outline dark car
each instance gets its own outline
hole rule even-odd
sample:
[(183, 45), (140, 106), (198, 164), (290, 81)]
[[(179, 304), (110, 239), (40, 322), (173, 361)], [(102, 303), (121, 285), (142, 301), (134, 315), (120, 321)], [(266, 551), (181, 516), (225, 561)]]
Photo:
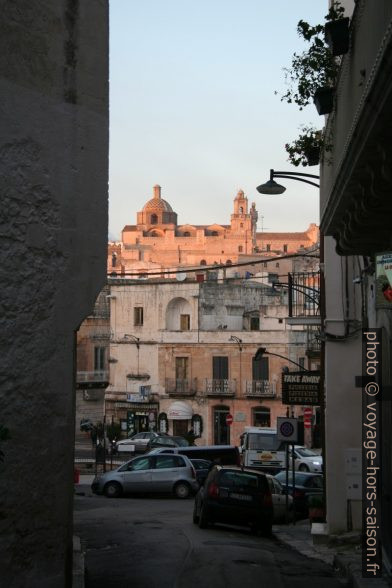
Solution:
[[(240, 456), (238, 447), (230, 445), (207, 445), (205, 446), (191, 446), (174, 448), (170, 450), (176, 453), (185, 455), (191, 459), (202, 459), (210, 461), (214, 463), (214, 465), (240, 465)], [(150, 451), (156, 453), (159, 451), (157, 448)]]
[(272, 496), (266, 475), (260, 471), (250, 470), (244, 470), (239, 467), (221, 466), (217, 465), (212, 468), (203, 486), (201, 486), (195, 498), (193, 517), (193, 522), (201, 528), (206, 528), (209, 524), (218, 523), (224, 523), (232, 525), (250, 525), (252, 531), (257, 532), (261, 531), (264, 535), (270, 535), (272, 530), (273, 513)]
[(182, 437), (178, 436), (171, 436), (163, 434), (154, 437), (149, 440), (147, 447), (148, 449), (157, 448), (184, 447), (188, 447), (189, 445), (188, 441)]
[(196, 478), (200, 485), (203, 485), (205, 481), (213, 463), (212, 461), (201, 459), (190, 459), (191, 462), (195, 469), (196, 473)]
[[(288, 483), (288, 491), (289, 495), (293, 496), (295, 512), (301, 515), (308, 516), (308, 496), (316, 494), (323, 495), (323, 476), (320, 474), (300, 472), (295, 472), (295, 482), (294, 493), (293, 490), (293, 479), (292, 472), (289, 472)], [(281, 484), (284, 490), (286, 490), (286, 471), (282, 471), (275, 476), (275, 477)]]

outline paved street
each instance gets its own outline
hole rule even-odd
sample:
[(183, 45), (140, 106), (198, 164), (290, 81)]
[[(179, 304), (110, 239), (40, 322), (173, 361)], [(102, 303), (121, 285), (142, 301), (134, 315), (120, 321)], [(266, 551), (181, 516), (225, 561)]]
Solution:
[(87, 486), (79, 486), (78, 491), (86, 495), (75, 495), (75, 534), (80, 537), (86, 554), (87, 588), (197, 588), (211, 586), (215, 588), (262, 587), (280, 588), (286, 586), (293, 588), (302, 588), (307, 585), (315, 585), (319, 588), (330, 588), (341, 587), (342, 583), (333, 576), (331, 568), (322, 562), (306, 558), (295, 551), (280, 544), (275, 538), (269, 539), (254, 536), (246, 529), (242, 530), (220, 526), (202, 530), (192, 523), (193, 499), (180, 500), (169, 497), (148, 498), (130, 497), (112, 500), (92, 495)]

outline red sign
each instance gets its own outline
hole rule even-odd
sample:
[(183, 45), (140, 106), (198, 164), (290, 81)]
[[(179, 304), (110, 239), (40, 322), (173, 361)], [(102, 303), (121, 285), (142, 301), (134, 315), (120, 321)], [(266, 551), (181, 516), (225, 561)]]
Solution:
[(311, 428), (313, 412), (311, 408), (305, 408), (304, 411), (304, 428)]
[(227, 414), (226, 417), (226, 424), (230, 426), (231, 425), (232, 425), (233, 420), (233, 416), (231, 414)]

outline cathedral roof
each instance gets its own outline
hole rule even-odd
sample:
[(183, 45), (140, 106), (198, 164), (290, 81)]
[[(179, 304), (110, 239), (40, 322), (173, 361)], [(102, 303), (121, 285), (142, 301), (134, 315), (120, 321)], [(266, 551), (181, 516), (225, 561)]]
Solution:
[(154, 197), (147, 202), (143, 207), (143, 211), (156, 211), (173, 212), (172, 208), (168, 202), (161, 198), (161, 186), (157, 185), (153, 187), (154, 193)]

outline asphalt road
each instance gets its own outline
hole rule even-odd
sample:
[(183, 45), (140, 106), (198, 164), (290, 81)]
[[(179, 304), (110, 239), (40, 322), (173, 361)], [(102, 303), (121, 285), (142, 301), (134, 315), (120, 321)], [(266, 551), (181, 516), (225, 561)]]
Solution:
[(246, 529), (218, 526), (202, 530), (192, 523), (193, 499), (182, 500), (169, 497), (128, 497), (117, 499), (93, 496), (86, 486), (78, 489), (85, 492), (85, 496), (75, 495), (74, 533), (80, 537), (86, 554), (86, 588), (260, 588), (302, 588), (315, 585), (319, 588), (342, 588), (342, 583), (333, 576), (332, 568), (322, 562), (307, 558), (280, 544), (275, 538), (269, 539), (254, 536)]

